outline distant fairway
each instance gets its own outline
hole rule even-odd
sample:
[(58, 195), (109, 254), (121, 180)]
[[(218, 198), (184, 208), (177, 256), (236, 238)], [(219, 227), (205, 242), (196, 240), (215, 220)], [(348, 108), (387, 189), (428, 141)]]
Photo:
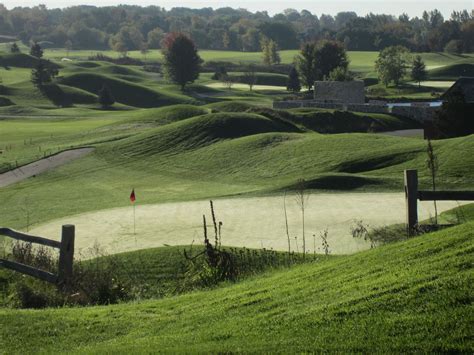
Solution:
[[(33, 229), (33, 234), (54, 238), (58, 236), (62, 224), (75, 224), (77, 236), (76, 243), (78, 249), (84, 251), (97, 243), (111, 253), (169, 245), (188, 245), (192, 243), (201, 244), (203, 239), (202, 214), (207, 216), (209, 237), (213, 240), (213, 229), (208, 200), (146, 205), (137, 205), (136, 210), (136, 235), (133, 235), (133, 207), (117, 208), (71, 216), (51, 221)], [(349, 231), (355, 220), (362, 220), (372, 227), (404, 222), (405, 213), (404, 196), (399, 193), (352, 193), (330, 194), (324, 193), (310, 195), (306, 212), (306, 237), (307, 249), (313, 252), (314, 234), (316, 235), (316, 252), (321, 253), (321, 240), (318, 233), (328, 228), (330, 250), (332, 254), (347, 254), (370, 248), (367, 242), (353, 238)], [(284, 251), (288, 249), (283, 206), (283, 196), (219, 199), (214, 201), (217, 219), (223, 222), (223, 244), (227, 246), (243, 246), (251, 248), (271, 248)], [(295, 237), (298, 237), (298, 250), (302, 251), (301, 215), (293, 195), (287, 195), (287, 207), (292, 250), (297, 250)], [(427, 219), (434, 214), (432, 203), (421, 203), (419, 207), (420, 219)], [(458, 206), (456, 201), (438, 203), (439, 212)]]

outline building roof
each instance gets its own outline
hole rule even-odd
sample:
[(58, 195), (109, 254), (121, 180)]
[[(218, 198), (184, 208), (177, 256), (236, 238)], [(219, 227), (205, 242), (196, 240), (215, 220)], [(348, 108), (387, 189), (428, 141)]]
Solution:
[(455, 90), (461, 90), (461, 91), (464, 95), (466, 102), (470, 103), (474, 103), (474, 77), (461, 77), (443, 94), (441, 98), (444, 99), (452, 92)]

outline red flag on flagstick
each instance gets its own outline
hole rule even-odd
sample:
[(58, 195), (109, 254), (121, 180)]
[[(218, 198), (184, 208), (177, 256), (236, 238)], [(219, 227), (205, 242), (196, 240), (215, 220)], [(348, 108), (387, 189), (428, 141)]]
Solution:
[(136, 199), (134, 189), (132, 189), (132, 191), (130, 195), (130, 200), (132, 203), (135, 202)]

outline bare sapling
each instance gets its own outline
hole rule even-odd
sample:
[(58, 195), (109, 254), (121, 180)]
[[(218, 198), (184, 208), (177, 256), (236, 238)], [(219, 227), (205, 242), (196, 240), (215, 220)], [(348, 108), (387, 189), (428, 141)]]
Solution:
[(215, 246), (214, 244), (215, 249), (218, 249), (219, 247), (219, 237), (220, 231), (219, 233), (220, 225), (218, 226), (216, 219), (213, 203), (212, 199), (211, 201), (210, 199), (210, 206), (212, 219), (214, 228), (215, 238)]
[(305, 258), (306, 250), (305, 226), (305, 210), (309, 196), (309, 195), (306, 194), (305, 187), (305, 180), (301, 178), (298, 182), (296, 190), (296, 201), (299, 207), (301, 212), (302, 222), (302, 231), (303, 253), (303, 258)]
[[(430, 139), (428, 139), (427, 152), (427, 157), (426, 164), (430, 172), (432, 183), (432, 188), (433, 192), (436, 191), (436, 177), (439, 166), (438, 163), (437, 155), (435, 154), (433, 146)], [(434, 221), (435, 225), (438, 225), (437, 201), (433, 200), (435, 212)]]
[(326, 229), (322, 232), (320, 232), (320, 237), (322, 241), (322, 247), (326, 256), (328, 256), (330, 252), (329, 248), (329, 244), (327, 238), (328, 240), (328, 229)]
[(288, 243), (288, 259), (290, 259), (291, 255), (291, 243), (289, 231), (288, 221), (286, 203), (286, 192), (285, 190), (284, 197), (284, 210), (285, 220), (286, 232)]

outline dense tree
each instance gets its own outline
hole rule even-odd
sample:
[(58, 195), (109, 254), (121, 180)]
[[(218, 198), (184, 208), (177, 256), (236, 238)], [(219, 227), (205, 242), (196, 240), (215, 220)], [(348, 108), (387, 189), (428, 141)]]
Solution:
[(329, 81), (349, 81), (354, 80), (354, 78), (352, 74), (348, 71), (347, 67), (343, 67), (342, 66), (334, 68), (329, 74), (328, 77), (327, 77)]
[(108, 108), (114, 104), (115, 103), (115, 99), (110, 89), (107, 85), (104, 84), (98, 93), (98, 101), (103, 108)]
[(30, 50), (30, 55), (35, 57), (38, 58), (42, 58), (43, 56), (43, 51), (40, 45), (36, 42), (35, 42), (31, 45)]
[(461, 54), (463, 51), (463, 45), (462, 41), (458, 40), (450, 40), (446, 45), (444, 48), (444, 52), (452, 54)]
[(315, 75), (316, 80), (322, 80), (329, 77), (329, 75), (333, 70), (337, 68), (341, 68), (346, 71), (348, 67), (349, 62), (346, 51), (342, 43), (335, 41), (322, 40), (324, 41), (319, 42), (315, 49), (314, 54), (314, 61), (316, 70)]
[(408, 68), (409, 58), (409, 52), (406, 47), (400, 46), (392, 46), (386, 48), (380, 52), (375, 66), (377, 72), (381, 81), (387, 86), (388, 86), (390, 82), (394, 82), (397, 87), (401, 80), (406, 74)]
[(312, 87), (316, 78), (315, 73), (315, 59), (314, 54), (316, 47), (316, 43), (305, 43), (302, 47), (300, 53), (296, 59), (297, 68), (300, 75), (303, 83), (310, 91)]
[(291, 69), (288, 77), (287, 90), (292, 92), (295, 93), (300, 91), (301, 90), (301, 86), (298, 73), (295, 67), (292, 67)]
[(413, 61), (411, 73), (411, 78), (416, 82), (418, 82), (420, 88), (421, 81), (425, 81), (427, 77), (427, 73), (425, 64), (420, 55), (417, 55), (414, 59)]
[(194, 82), (199, 76), (199, 72), (202, 61), (199, 55), (196, 47), (193, 41), (187, 36), (181, 33), (172, 33), (167, 35), (163, 41), (162, 53), (164, 57), (164, 61), (163, 65), (165, 70), (165, 74), (168, 79), (177, 84), (184, 90), (186, 84)]
[(161, 42), (163, 39), (165, 35), (164, 31), (160, 28), (158, 27), (148, 32), (147, 36), (147, 40), (148, 48), (153, 49), (160, 49), (161, 47)]
[(276, 42), (270, 39), (266, 38), (263, 38), (261, 44), (263, 56), (263, 63), (266, 65), (270, 66), (275, 64), (279, 64), (281, 60), (278, 52), (278, 48)]
[(11, 45), (10, 50), (10, 52), (13, 53), (19, 53), (21, 52), (19, 47), (18, 46), (16, 42), (15, 42)]
[(37, 87), (41, 89), (43, 85), (52, 81), (52, 79), (58, 75), (58, 70), (51, 62), (43, 60), (39, 60), (37, 64), (32, 70), (31, 75), (31, 80), (33, 84)]
[[(265, 11), (253, 13), (243, 9), (222, 8), (214, 10), (210, 8), (199, 9), (175, 8), (169, 10), (156, 6), (141, 7), (137, 6), (122, 5), (109, 7), (75, 6), (62, 9), (48, 9), (44, 6), (28, 7), (3, 8), (0, 18), (0, 29), (1, 33), (15, 36), (25, 43), (34, 42), (52, 42), (56, 46), (63, 46), (67, 40), (72, 40), (76, 49), (105, 49), (113, 45), (109, 40), (118, 35), (123, 27), (131, 27), (136, 29), (152, 48), (158, 48), (161, 39), (151, 42), (147, 35), (156, 28), (163, 30), (161, 36), (174, 31), (178, 31), (189, 34), (199, 48), (259, 51), (259, 37), (265, 36), (275, 41), (280, 49), (291, 49), (300, 47), (302, 43), (324, 39), (338, 40), (345, 43), (348, 50), (380, 50), (392, 45), (403, 45), (413, 51), (441, 51), (452, 40), (461, 41), (463, 53), (473, 51), (474, 26), (473, 13), (465, 10), (454, 12), (449, 19), (444, 19), (439, 10), (426, 11), (421, 18), (402, 15), (397, 18), (393, 16), (371, 14), (359, 17), (354, 12), (340, 12), (335, 17), (325, 14), (318, 17), (307, 10), (297, 11), (293, 9), (286, 9), (283, 13), (270, 16)], [(135, 49), (122, 38), (120, 47), (125, 47), (129, 50)], [(135, 44), (136, 49), (141, 48)]]
[(139, 50), (141, 47), (144, 41), (143, 37), (139, 30), (135, 27), (131, 26), (123, 26), (120, 30), (116, 35), (110, 38), (110, 45), (112, 49), (124, 55), (127, 51), (134, 50)]
[(447, 92), (442, 108), (438, 112), (435, 118), (435, 125), (438, 129), (442, 138), (449, 138), (474, 134), (474, 120), (472, 119), (474, 116), (474, 104), (466, 102), (464, 94), (459, 88), (455, 88)]

